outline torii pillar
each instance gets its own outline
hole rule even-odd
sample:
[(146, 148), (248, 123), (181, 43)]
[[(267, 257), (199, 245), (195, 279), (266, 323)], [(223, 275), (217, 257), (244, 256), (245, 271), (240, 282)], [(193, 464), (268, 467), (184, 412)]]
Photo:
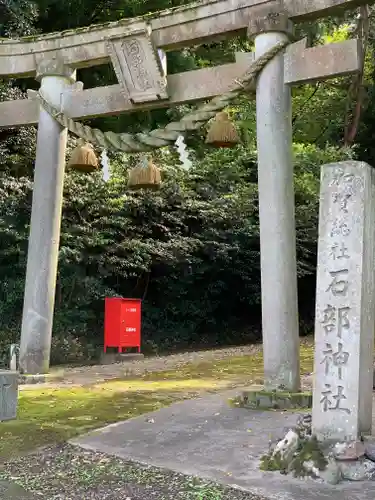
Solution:
[[(284, 52), (280, 52), (263, 70), (258, 78), (256, 90), (256, 111), (257, 133), (259, 209), (261, 264), (262, 324), (265, 387), (267, 390), (284, 389), (297, 392), (300, 388), (299, 336), (298, 313), (297, 276), (294, 190), (292, 150), (292, 120), (291, 89), (284, 81)], [(287, 40), (291, 37), (293, 28), (286, 13), (281, 10), (268, 8), (260, 9), (251, 20), (248, 29), (248, 35), (255, 38), (255, 58), (259, 57), (279, 43)]]
[[(256, 92), (259, 210), (261, 259), (262, 321), (265, 387), (269, 390), (281, 390), (298, 391), (300, 387), (300, 376), (296, 248), (294, 182), (293, 178), (291, 85), (306, 83), (359, 72), (361, 64), (361, 52), (358, 40), (350, 40), (336, 44), (305, 49), (306, 40), (302, 40), (290, 46), (267, 64), (258, 78)], [(248, 35), (255, 38), (255, 60), (278, 43), (291, 39), (293, 26), (279, 1), (273, 6), (255, 8), (248, 27)]]
[[(32, 205), (26, 276), (21, 334), (19, 368), (21, 373), (33, 375), (47, 373), (49, 366), (57, 271), (60, 233), (67, 136), (67, 129), (63, 128), (47, 111), (40, 107), (38, 129)], [(75, 71), (58, 59), (46, 60), (39, 62), (36, 78), (41, 81), (41, 91), (54, 106), (60, 109), (63, 92), (69, 89), (75, 81)]]

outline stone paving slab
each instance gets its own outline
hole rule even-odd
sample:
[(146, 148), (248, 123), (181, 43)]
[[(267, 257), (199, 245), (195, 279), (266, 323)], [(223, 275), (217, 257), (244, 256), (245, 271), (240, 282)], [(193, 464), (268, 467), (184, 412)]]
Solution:
[(14, 484), (10, 483), (6, 481), (0, 481), (0, 500), (35, 500), (35, 496), (27, 492), (22, 488)]
[(269, 440), (283, 436), (288, 427), (295, 424), (298, 417), (297, 413), (268, 412), (229, 407), (227, 400), (234, 392), (182, 402), (138, 418), (111, 425), (71, 441), (71, 444), (92, 450), (111, 454), (127, 460), (164, 468), (190, 475), (195, 475), (273, 499), (284, 500), (342, 500), (347, 497), (353, 500), (367, 500), (375, 497), (375, 482), (342, 483), (337, 486), (321, 484), (311, 479), (301, 480), (275, 473), (259, 471), (259, 457), (267, 450)]

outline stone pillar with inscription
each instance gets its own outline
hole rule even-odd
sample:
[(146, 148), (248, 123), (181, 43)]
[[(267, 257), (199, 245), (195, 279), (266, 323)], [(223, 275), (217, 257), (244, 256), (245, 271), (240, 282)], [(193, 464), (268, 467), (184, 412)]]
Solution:
[(375, 301), (374, 233), (375, 229), (375, 172), (366, 162), (346, 161), (322, 166), (321, 176), (318, 255), (316, 302), (314, 383), (312, 423), (314, 432), (320, 440), (356, 440), (361, 433), (371, 433), (372, 417), (372, 390)]
[(0, 370), (0, 422), (15, 419), (17, 415), (18, 395), (18, 372), (14, 371), (6, 370)]
[[(67, 129), (63, 128), (48, 112), (41, 107), (39, 116), (32, 207), (28, 252), (25, 289), (21, 334), (19, 368), (22, 373), (31, 375), (47, 373), (49, 367), (50, 351), (54, 306), (60, 232), (65, 162), (65, 152), (67, 140)], [(70, 89), (75, 80), (75, 71), (65, 65), (58, 59), (43, 59), (38, 66), (37, 77), (41, 82), (40, 92), (56, 107), (60, 108), (64, 91)]]
[[(294, 392), (300, 390), (298, 312), (297, 299), (297, 278), (294, 191), (292, 148), (292, 127), (291, 88), (284, 83), (284, 54), (280, 53), (269, 62), (258, 78), (256, 92), (256, 109), (258, 164), (259, 214), (260, 226), (262, 311), (262, 321), (265, 388), (269, 390), (286, 389)], [(255, 57), (258, 58), (278, 43), (288, 40), (293, 29), (287, 15), (278, 4), (270, 7), (267, 3), (267, 7), (256, 9), (251, 18), (248, 31), (249, 36), (255, 36)]]

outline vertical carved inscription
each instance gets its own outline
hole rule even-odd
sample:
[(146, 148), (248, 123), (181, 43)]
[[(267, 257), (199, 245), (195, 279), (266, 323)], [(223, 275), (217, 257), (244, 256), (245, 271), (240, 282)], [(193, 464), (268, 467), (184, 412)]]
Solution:
[(335, 242), (331, 248), (331, 252), (330, 256), (331, 256), (333, 260), (347, 259), (351, 258), (350, 257), (347, 252), (348, 252), (348, 249), (343, 241), (341, 244)]
[(122, 42), (122, 48), (125, 59), (129, 67), (134, 88), (140, 91), (145, 91), (150, 89), (153, 87), (154, 83), (151, 75), (147, 68), (147, 63), (144, 51), (140, 43), (137, 39), (130, 39)]
[(338, 167), (333, 173), (329, 186), (331, 190), (332, 210), (335, 216), (330, 230), (326, 237), (332, 238), (327, 243), (330, 250), (328, 257), (327, 281), (328, 285), (324, 291), (332, 299), (319, 314), (321, 318), (320, 323), (324, 331), (325, 341), (324, 347), (320, 355), (321, 359), (320, 363), (324, 368), (324, 376), (328, 378), (324, 383), (324, 387), (320, 395), (320, 402), (323, 412), (341, 411), (347, 414), (351, 414), (351, 409), (344, 405), (346, 399), (344, 373), (350, 362), (350, 352), (345, 347), (344, 333), (350, 334), (350, 320), (351, 308), (347, 302), (350, 289), (350, 245), (346, 241), (352, 231), (352, 220), (350, 216), (351, 204), (358, 190), (364, 186), (361, 178)]
[(349, 284), (348, 279), (347, 280), (349, 269), (340, 269), (335, 271), (330, 271), (329, 273), (332, 279), (326, 291), (331, 292), (333, 296), (346, 296)]
[(343, 329), (349, 330), (350, 326), (349, 317), (350, 306), (339, 307), (337, 308), (329, 304), (328, 303), (326, 307), (323, 311), (323, 318), (321, 322), (326, 335), (332, 332), (337, 328), (337, 337), (341, 339)]
[(333, 223), (332, 228), (330, 234), (331, 237), (337, 236), (341, 237), (345, 237), (349, 235), (351, 231), (351, 230), (347, 223), (344, 222), (340, 219), (338, 218), (337, 217)]
[(342, 411), (350, 415), (351, 410), (340, 403), (348, 398), (344, 394), (344, 386), (338, 385), (335, 393), (333, 392), (330, 384), (325, 384), (325, 389), (322, 393), (322, 397), (320, 402), (323, 406), (323, 412), (334, 411)]
[(323, 318), (321, 322), (326, 337), (325, 346), (321, 354), (321, 360), (320, 364), (324, 366), (324, 373), (326, 377), (330, 376), (330, 383), (325, 382), (320, 398), (320, 403), (324, 412), (339, 411), (350, 414), (351, 410), (342, 403), (346, 399), (345, 388), (342, 382), (344, 370), (350, 362), (350, 354), (345, 348), (343, 337), (343, 332), (350, 332), (350, 307), (346, 302), (350, 285), (349, 265), (350, 261), (349, 245), (344, 241), (351, 233), (350, 219), (344, 220), (349, 214), (351, 201), (361, 183), (361, 179), (350, 173), (345, 173), (343, 169), (338, 168), (334, 170), (330, 186), (333, 190), (332, 195), (332, 203), (336, 208), (337, 215), (333, 222), (329, 235), (333, 239), (330, 247), (329, 258), (332, 263), (328, 269), (329, 279), (325, 292), (332, 296), (332, 300), (336, 300), (335, 305), (327, 304), (322, 313)]
[(321, 363), (325, 365), (325, 373), (327, 376), (332, 365), (333, 366), (338, 369), (337, 370), (339, 380), (342, 380), (342, 367), (346, 365), (348, 361), (349, 357), (349, 353), (343, 350), (343, 344), (340, 342), (338, 342), (338, 350), (335, 352), (331, 344), (326, 342), (326, 348), (323, 352), (324, 357)]
[(313, 433), (320, 439), (350, 440), (357, 439), (361, 432), (369, 432), (371, 426), (372, 372), (371, 374), (374, 319), (375, 283), (373, 260), (375, 216), (375, 189), (373, 171), (369, 165), (353, 160), (323, 166), (321, 179), (316, 303), (315, 337), (314, 388), (312, 420)]
[(152, 44), (150, 35), (145, 32), (135, 32), (128, 36), (111, 38), (107, 40), (107, 47), (118, 80), (122, 87), (126, 98), (137, 103), (169, 98), (166, 87), (166, 76), (164, 73), (159, 56)]

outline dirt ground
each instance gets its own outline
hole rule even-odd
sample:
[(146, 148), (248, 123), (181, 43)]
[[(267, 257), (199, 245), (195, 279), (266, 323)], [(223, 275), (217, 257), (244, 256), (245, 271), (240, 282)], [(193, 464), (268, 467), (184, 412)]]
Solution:
[[(188, 352), (178, 354), (162, 356), (154, 356), (141, 359), (107, 365), (94, 365), (90, 366), (53, 368), (42, 385), (46, 387), (75, 386), (81, 386), (97, 384), (110, 380), (141, 376), (150, 373), (174, 370), (191, 363), (197, 364), (200, 363), (224, 360), (229, 358), (255, 354), (261, 352), (262, 345), (249, 345), (247, 346), (227, 348), (206, 351)], [(20, 386), (21, 390), (24, 388), (40, 387), (40, 383), (36, 384), (25, 384)]]
[[(47, 448), (6, 464), (0, 471), (0, 480), (11, 480), (24, 488), (31, 493), (30, 500), (38, 499), (49, 500), (265, 500), (264, 498), (244, 492), (222, 487), (216, 484), (168, 471), (129, 462), (103, 454), (84, 450), (68, 445)], [(8, 498), (2, 497), (0, 489), (0, 500), (8, 500)]]

